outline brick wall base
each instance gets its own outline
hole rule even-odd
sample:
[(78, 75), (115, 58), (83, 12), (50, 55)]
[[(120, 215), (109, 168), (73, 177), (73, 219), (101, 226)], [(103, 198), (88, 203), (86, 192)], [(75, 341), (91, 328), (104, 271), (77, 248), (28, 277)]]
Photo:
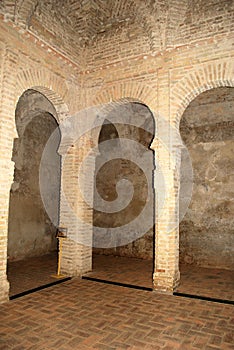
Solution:
[(3, 303), (8, 301), (9, 299), (9, 282), (7, 280), (7, 276), (4, 276), (0, 281), (0, 303)]

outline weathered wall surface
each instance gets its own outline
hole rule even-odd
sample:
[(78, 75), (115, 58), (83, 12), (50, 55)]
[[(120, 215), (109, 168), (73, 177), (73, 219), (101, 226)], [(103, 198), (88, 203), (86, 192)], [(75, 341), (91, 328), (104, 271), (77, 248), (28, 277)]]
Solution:
[(24, 31), (20, 33), (9, 24), (4, 23), (1, 18), (0, 27), (0, 63), (1, 67), (0, 72), (1, 89), (0, 100), (0, 165), (1, 169), (0, 178), (1, 185), (0, 190), (0, 262), (0, 302), (7, 301), (9, 285), (7, 281), (6, 270), (7, 260), (8, 228), (9, 199), (11, 186), (13, 182), (14, 166), (12, 159), (12, 154), (14, 139), (18, 137), (15, 122), (15, 111), (18, 100), (25, 91), (33, 88), (46, 96), (51, 102), (56, 110), (58, 120), (62, 120), (68, 116), (68, 112), (73, 113), (79, 110), (79, 98), (75, 99), (71, 96), (76, 92), (78, 97), (79, 73), (79, 65), (70, 62), (67, 58), (41, 42), (39, 39)]
[[(160, 195), (155, 187), (156, 196), (155, 215), (156, 220), (155, 225), (156, 229), (155, 250), (155, 260), (154, 281), (156, 289), (172, 291), (179, 281), (179, 208), (175, 199), (178, 193), (179, 179), (175, 178), (174, 160), (180, 162), (180, 154), (178, 146), (179, 121), (184, 111), (190, 102), (201, 93), (214, 87), (223, 86), (233, 86), (233, 52), (231, 48), (233, 39), (229, 33), (212, 39), (212, 32), (210, 37), (166, 51), (154, 56), (150, 55), (145, 57), (139, 56), (129, 60), (118, 60), (110, 62), (103, 61), (102, 66), (96, 67), (94, 61), (92, 67), (87, 74), (85, 84), (87, 88), (87, 103), (94, 104), (120, 100), (124, 97), (130, 97), (146, 104), (157, 115), (156, 126), (158, 139), (151, 145), (155, 151), (155, 162), (163, 170), (168, 190), (164, 206), (161, 211), (157, 213), (157, 201)], [(170, 121), (171, 129), (166, 123)], [(171, 152), (167, 152), (167, 146)]]
[[(233, 1), (207, 1), (183, 0), (152, 2), (148, 1), (110, 1), (114, 6), (109, 7), (109, 2), (70, 2), (64, 2), (65, 7), (61, 7), (61, 1), (42, 1), (39, 6), (36, 0), (25, 1), (5, 0), (0, 5), (1, 14), (0, 33), (0, 78), (1, 84), (0, 115), (0, 150), (1, 154), (0, 221), (1, 238), (0, 243), (0, 301), (7, 300), (8, 286), (6, 278), (7, 239), (9, 192), (12, 182), (14, 164), (11, 161), (13, 140), (16, 136), (14, 115), (17, 101), (24, 91), (34, 86), (52, 101), (61, 120), (83, 108), (126, 98), (144, 103), (154, 112), (157, 120), (157, 137), (151, 146), (155, 151), (155, 163), (159, 164), (165, 173), (168, 189), (164, 207), (155, 223), (156, 227), (154, 285), (157, 290), (172, 291), (179, 279), (179, 272), (178, 268), (179, 252), (178, 208), (176, 199), (179, 179), (174, 177), (176, 164), (169, 164), (172, 158), (160, 142), (161, 138), (180, 161), (177, 139), (169, 127), (163, 128), (162, 118), (178, 131), (180, 118), (190, 102), (201, 93), (214, 87), (234, 85), (233, 60)], [(84, 252), (81, 246), (78, 250), (70, 240), (65, 251), (63, 264), (66, 271), (72, 272), (85, 271), (89, 252)], [(70, 198), (78, 207), (81, 203), (75, 198), (77, 179), (71, 176), (72, 167), (67, 170), (65, 178), (70, 184)], [(74, 157), (70, 161), (75, 166), (81, 157)], [(73, 44), (73, 35), (77, 35), (77, 46)], [(66, 208), (62, 205), (63, 217), (66, 217)], [(171, 232), (165, 234), (172, 223)], [(84, 145), (81, 151), (84, 155), (86, 151)], [(49, 24), (49, 28), (44, 28), (43, 23)], [(68, 217), (62, 223), (70, 222)]]
[[(35, 256), (47, 253), (57, 248), (55, 235), (56, 228), (48, 216), (42, 200), (40, 188), (40, 180), (49, 182), (48, 190), (53, 200), (53, 205), (55, 212), (55, 219), (58, 226), (59, 214), (59, 198), (61, 170), (60, 157), (57, 152), (60, 141), (59, 133), (56, 133), (56, 139), (51, 150), (51, 161), (46, 165), (47, 179), (39, 179), (39, 174), (42, 155), (48, 140), (57, 127), (57, 123), (53, 116), (48, 111), (48, 109), (53, 110), (53, 107), (45, 97), (40, 93), (31, 91), (31, 93), (21, 97), (17, 106), (16, 113), (16, 122), (19, 129), (27, 115), (31, 114), (29, 122), (24, 127), (24, 131), (21, 136), (15, 140), (13, 152), (13, 160), (15, 164), (14, 181), (11, 188), (9, 212), (8, 237), (8, 257), (10, 260), (15, 259), (21, 259), (30, 256)], [(36, 109), (36, 106), (41, 108), (39, 113)]]
[[(103, 124), (99, 138), (99, 151), (100, 153), (96, 159), (96, 183), (97, 191), (94, 197), (94, 209), (99, 205), (99, 195), (106, 201), (103, 210), (94, 210), (94, 245), (100, 234), (100, 246), (103, 244), (104, 249), (99, 248), (93, 249), (94, 253), (98, 253), (149, 259), (153, 259), (154, 234), (153, 230), (154, 222), (153, 185), (152, 181), (153, 167), (153, 152), (148, 148), (154, 136), (154, 127), (153, 116), (147, 107), (137, 103), (129, 104), (117, 107), (114, 113), (124, 124), (119, 123), (115, 125), (110, 123)], [(125, 226), (137, 219), (147, 204), (147, 208), (138, 225), (142, 227), (142, 233), (140, 231), (133, 233), (130, 224), (128, 229)], [(120, 228), (122, 236), (131, 237), (129, 244), (119, 244), (120, 240), (112, 229), (114, 228)], [(123, 207), (115, 212), (110, 212), (114, 200), (119, 200)], [(122, 179), (128, 181), (127, 189), (121, 189), (117, 187)], [(111, 121), (111, 112), (108, 116)], [(143, 231), (146, 226), (148, 231)], [(134, 142), (126, 142), (127, 139)], [(98, 228), (102, 228), (101, 234)]]
[[(181, 262), (200, 265), (201, 266), (225, 268), (230, 269), (234, 269), (234, 220), (233, 216), (234, 208), (234, 176), (233, 172), (234, 166), (234, 88), (220, 88), (211, 90), (200, 95), (188, 106), (182, 118), (180, 130), (182, 138), (189, 151), (193, 167), (193, 189), (191, 201), (187, 212), (184, 218), (180, 224), (180, 258)], [(185, 165), (182, 161), (181, 169), (182, 177), (185, 170)], [(180, 189), (183, 191), (183, 182)]]

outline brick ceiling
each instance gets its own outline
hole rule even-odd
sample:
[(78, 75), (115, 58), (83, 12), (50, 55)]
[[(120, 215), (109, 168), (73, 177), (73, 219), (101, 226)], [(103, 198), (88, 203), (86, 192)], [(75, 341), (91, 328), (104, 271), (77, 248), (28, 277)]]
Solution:
[(55, 46), (62, 47), (69, 42), (71, 47), (76, 45), (77, 49), (82, 48), (90, 47), (104, 36), (112, 39), (115, 33), (125, 29), (128, 33), (129, 37), (134, 37), (134, 33), (139, 32), (145, 37), (150, 46), (151, 51), (157, 51), (173, 45), (174, 40), (177, 36), (178, 31), (183, 37), (183, 27), (189, 27), (191, 23), (195, 24), (196, 28), (192, 30), (188, 29), (188, 34), (196, 31), (203, 27), (205, 20), (210, 27), (209, 30), (212, 31), (212, 25), (209, 19), (219, 15), (225, 8), (229, 8), (229, 13), (231, 16), (234, 0), (211, 0), (207, 1), (201, 0), (4, 0), (0, 1), (0, 12), (4, 14), (5, 20), (11, 21), (23, 28), (31, 31), (51, 43), (55, 43)]
[(76, 42), (83, 46), (87, 46), (91, 44), (101, 35), (106, 34), (112, 30), (128, 25), (133, 25), (141, 28), (152, 42), (157, 39), (159, 31), (163, 31), (165, 26), (171, 25), (179, 22), (177, 12), (178, 14), (178, 7), (183, 14), (186, 9), (188, 0), (117, 0), (25, 0), (3, 0), (0, 5), (0, 10), (4, 12), (5, 18), (14, 22), (23, 27), (33, 29), (35, 20), (43, 25), (50, 31), (54, 22), (72, 35), (76, 37)]

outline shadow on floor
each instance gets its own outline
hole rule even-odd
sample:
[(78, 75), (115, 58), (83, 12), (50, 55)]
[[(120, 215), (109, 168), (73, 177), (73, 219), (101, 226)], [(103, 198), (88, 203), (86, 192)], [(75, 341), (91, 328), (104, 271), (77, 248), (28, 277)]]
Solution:
[(57, 251), (49, 254), (38, 257), (33, 257), (18, 261), (8, 262), (7, 269), (8, 280), (10, 284), (10, 296), (16, 295), (31, 289), (37, 288), (44, 285), (51, 283), (57, 280), (51, 276), (56, 274), (57, 266)]
[[(144, 260), (132, 258), (97, 255), (93, 255), (93, 271), (85, 275), (85, 276), (103, 280), (126, 284), (134, 285), (139, 287), (152, 288), (153, 261), (149, 260)], [(180, 293), (191, 294), (206, 297), (228, 300), (234, 300), (234, 272), (225, 270), (196, 267), (189, 265), (180, 265), (181, 279), (180, 284), (176, 291)], [(8, 263), (8, 279), (10, 283), (10, 296), (11, 296), (57, 281), (52, 275), (56, 274), (57, 264), (57, 252), (51, 254)]]

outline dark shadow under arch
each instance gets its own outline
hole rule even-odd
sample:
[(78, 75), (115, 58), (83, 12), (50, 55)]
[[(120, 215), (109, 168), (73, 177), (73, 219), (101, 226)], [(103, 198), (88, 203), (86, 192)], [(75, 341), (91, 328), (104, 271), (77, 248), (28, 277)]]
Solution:
[[(214, 291), (218, 292), (220, 283), (228, 290), (231, 284), (225, 280), (225, 276), (229, 276), (228, 270), (234, 270), (234, 255), (233, 216), (234, 207), (233, 194), (234, 180), (233, 173), (234, 159), (233, 155), (234, 143), (234, 89), (230, 87), (220, 87), (208, 90), (195, 98), (186, 109), (180, 122), (180, 133), (183, 141), (188, 150), (193, 166), (193, 188), (191, 200), (186, 214), (180, 224), (180, 253), (181, 275), (181, 287), (184, 282), (183, 276), (186, 270), (186, 266), (190, 267), (191, 277), (195, 282), (196, 269), (209, 268), (211, 290), (213, 285)], [(180, 202), (180, 207), (183, 207), (183, 198), (188, 181), (186, 163), (186, 158), (182, 159), (181, 165)], [(219, 280), (218, 271), (220, 271), (220, 277), (223, 276), (223, 280)], [(199, 292), (199, 287), (195, 286), (197, 294)], [(200, 286), (200, 295), (202, 292), (202, 284)], [(220, 298), (229, 299), (225, 295)]]
[[(32, 257), (40, 256), (57, 251), (57, 241), (55, 237), (56, 231), (56, 223), (52, 222), (46, 211), (40, 194), (39, 171), (42, 154), (49, 138), (55, 130), (59, 130), (56, 118), (56, 113), (55, 109), (49, 100), (40, 93), (33, 90), (27, 90), (19, 100), (16, 109), (16, 124), (19, 135), (19, 139), (15, 139), (12, 159), (15, 164), (14, 177), (14, 181), (11, 188), (9, 211), (8, 240), (8, 262), (16, 261)], [(46, 165), (49, 175), (48, 180), (51, 184), (50, 189), (53, 200), (54, 211), (58, 224), (59, 214), (60, 186), (61, 174), (61, 162), (59, 154), (57, 152), (61, 139), (60, 130), (56, 134), (57, 139), (51, 151), (53, 155), (51, 164)], [(12, 287), (14, 283), (11, 279), (8, 268), (8, 277)], [(55, 257), (54, 272), (56, 272), (56, 255)]]
[[(147, 106), (138, 102), (128, 102), (124, 101), (124, 103), (113, 103), (111, 107), (107, 109), (99, 135), (98, 142), (99, 154), (96, 160), (96, 170), (95, 177), (97, 192), (106, 203), (105, 210), (96, 209), (98, 203), (98, 197), (94, 197), (94, 247), (93, 252), (100, 255), (108, 255), (147, 260), (152, 263), (151, 272), (149, 276), (150, 283), (152, 283), (152, 277), (154, 257), (154, 242), (155, 238), (154, 225), (155, 220), (153, 172), (155, 168), (154, 163), (153, 151), (149, 149), (155, 134), (155, 123), (153, 115)], [(144, 219), (151, 221), (150, 228), (147, 232), (143, 232), (127, 244), (121, 244), (119, 239), (118, 244), (111, 232), (111, 228), (116, 228), (127, 225), (139, 216), (146, 204), (148, 196), (148, 181), (150, 182), (149, 186), (151, 193), (151, 206), (148, 213)], [(112, 205), (112, 202), (120, 198), (122, 192), (118, 192), (118, 183), (123, 179), (132, 183), (133, 187), (133, 196), (127, 207), (114, 212), (108, 212), (108, 207)], [(139, 147), (138, 159), (132, 159), (131, 147), (124, 144), (128, 140)], [(148, 167), (141, 169), (137, 164), (138, 160), (148, 156)], [(94, 275), (96, 264), (94, 258)], [(103, 229), (101, 235), (99, 228)], [(113, 157), (109, 155), (113, 151)], [(125, 155), (121, 157), (121, 152)]]

